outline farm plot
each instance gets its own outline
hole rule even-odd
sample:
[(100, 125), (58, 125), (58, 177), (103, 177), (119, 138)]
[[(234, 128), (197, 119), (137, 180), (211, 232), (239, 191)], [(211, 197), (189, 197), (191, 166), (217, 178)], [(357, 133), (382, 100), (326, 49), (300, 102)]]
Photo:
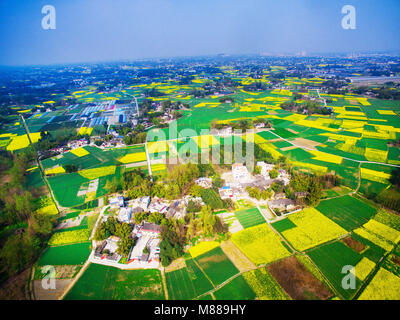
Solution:
[(392, 273), (381, 267), (369, 284), (362, 293), (359, 298), (359, 300), (400, 300), (400, 278)]
[(237, 232), (243, 230), (243, 228), (239, 221), (234, 213), (228, 212), (225, 212), (218, 214), (222, 219), (224, 223), (228, 226), (229, 230), (230, 233), (232, 234)]
[(87, 169), (79, 171), (78, 174), (87, 179), (92, 180), (99, 178), (104, 176), (111, 175), (115, 174), (116, 166), (104, 166), (106, 167), (101, 167), (97, 168)]
[(358, 229), (354, 230), (354, 234), (355, 233), (379, 246), (387, 251), (391, 251), (396, 244), (400, 241), (400, 232), (375, 220), (371, 219), (371, 220)]
[(90, 234), (90, 230), (88, 229), (77, 229), (79, 230), (63, 231), (59, 231), (54, 233), (50, 239), (48, 243), (49, 245), (53, 246), (60, 245), (77, 243), (86, 242), (89, 238)]
[(321, 201), (319, 205), (315, 208), (320, 212), (343, 228), (349, 231), (359, 227), (373, 217), (377, 210), (364, 202), (353, 197), (347, 195), (342, 197), (326, 200)]
[(214, 295), (217, 300), (253, 300), (256, 298), (256, 294), (246, 281), (242, 275), (239, 275), (221, 288), (214, 292)]
[(65, 300), (143, 300), (160, 300), (165, 299), (161, 277), (161, 272), (155, 269), (133, 270), (121, 270), (116, 268), (95, 264), (90, 264), (86, 270), (66, 296)]
[(288, 293), (290, 297), (296, 300), (324, 300), (328, 299), (332, 296), (332, 292), (321, 282), (302, 264), (293, 256), (274, 263), (268, 266), (267, 269), (283, 289)]
[(192, 258), (194, 258), (203, 254), (219, 246), (219, 243), (215, 241), (203, 241), (190, 248), (189, 249), (189, 253), (191, 254)]
[(261, 269), (252, 270), (242, 274), (243, 277), (247, 282), (256, 294), (259, 300), (289, 300), (290, 298), (287, 294), (276, 281), (268, 271), (264, 268), (259, 268)]
[(229, 259), (225, 254), (220, 247), (211, 250), (193, 259), (200, 267), (211, 281), (216, 286), (222, 283), (238, 273), (240, 272), (235, 266)]
[(361, 283), (360, 279), (356, 278), (356, 289), (344, 289), (342, 286), (342, 280), (344, 276), (342, 272), (342, 268), (347, 265), (354, 266), (354, 267), (362, 260), (362, 256), (345, 245), (341, 242), (334, 242), (311, 250), (307, 252), (309, 256), (322, 272), (328, 279), (338, 293), (346, 299), (351, 299), (360, 287)]
[(229, 259), (231, 260), (236, 267), (240, 272), (244, 272), (255, 268), (256, 266), (234, 245), (232, 241), (228, 240), (221, 243), (221, 248)]
[(286, 248), (281, 241), (280, 237), (269, 228), (267, 224), (264, 224), (246, 229), (236, 233), (232, 237), (232, 241), (251, 261), (257, 265), (270, 263), (279, 259), (289, 256), (290, 252)]
[(264, 218), (259, 211), (257, 207), (252, 208), (240, 210), (235, 212), (235, 216), (237, 217), (240, 223), (245, 229), (251, 227), (264, 223), (265, 223), (265, 219)]
[(301, 251), (305, 250), (341, 236), (347, 233), (347, 231), (326, 217), (317, 210), (313, 208), (307, 208), (299, 212), (292, 214), (287, 218), (297, 226), (286, 230), (281, 233), (294, 247)]
[(84, 263), (88, 257), (90, 253), (90, 242), (84, 242), (82, 243), (50, 247), (46, 250), (40, 258), (38, 262), (38, 266), (51, 265), (79, 265)]
[(209, 291), (213, 289), (213, 286), (196, 264), (194, 263), (192, 259), (187, 259), (185, 262), (186, 266), (183, 268), (169, 272), (165, 274), (169, 299), (176, 300), (184, 300), (193, 299), (204, 293)]
[(78, 205), (84, 203), (85, 195), (77, 196), (82, 184), (87, 183), (89, 181), (77, 173), (71, 173), (71, 174), (59, 176), (49, 177), (48, 179), (50, 186), (54, 193), (56, 199), (61, 206), (66, 207), (70, 207)]
[(374, 217), (374, 221), (375, 220), (388, 226), (398, 231), (400, 231), (400, 216), (396, 214), (381, 209)]

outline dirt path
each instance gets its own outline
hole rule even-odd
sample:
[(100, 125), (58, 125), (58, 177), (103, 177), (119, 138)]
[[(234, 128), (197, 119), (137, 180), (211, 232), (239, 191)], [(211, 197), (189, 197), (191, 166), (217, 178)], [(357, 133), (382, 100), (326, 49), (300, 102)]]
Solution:
[(165, 300), (169, 300), (169, 296), (167, 288), (166, 278), (165, 275), (165, 271), (164, 267), (160, 267), (161, 273), (163, 285), (165, 297)]

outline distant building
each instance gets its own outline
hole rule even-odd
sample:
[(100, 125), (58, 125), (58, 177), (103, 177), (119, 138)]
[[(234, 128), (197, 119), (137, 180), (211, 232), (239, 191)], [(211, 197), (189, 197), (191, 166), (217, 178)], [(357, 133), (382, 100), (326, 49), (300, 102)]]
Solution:
[(141, 234), (144, 235), (148, 235), (157, 236), (160, 234), (161, 230), (160, 226), (156, 224), (152, 223), (144, 222), (141, 229)]
[(205, 177), (201, 177), (196, 180), (195, 181), (196, 184), (203, 188), (207, 189), (212, 187), (212, 178)]
[(109, 203), (110, 205), (115, 207), (120, 206), (118, 207), (123, 207), (125, 206), (125, 202), (123, 196), (117, 196), (109, 199)]
[(261, 168), (261, 170), (260, 174), (267, 179), (270, 179), (269, 173), (274, 167), (274, 165), (273, 164), (269, 164), (265, 162), (260, 162), (260, 161), (255, 164)]
[(252, 178), (251, 175), (246, 166), (245, 166), (241, 163), (236, 163), (232, 165), (232, 175), (234, 179), (241, 183), (251, 182)]
[(133, 209), (128, 207), (123, 207), (119, 210), (118, 219), (120, 222), (124, 222), (129, 223), (130, 220), (132, 215)]

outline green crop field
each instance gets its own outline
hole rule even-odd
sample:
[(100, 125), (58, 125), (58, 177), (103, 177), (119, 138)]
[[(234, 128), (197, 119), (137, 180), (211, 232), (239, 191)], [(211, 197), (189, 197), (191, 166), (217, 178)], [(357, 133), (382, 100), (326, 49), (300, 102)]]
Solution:
[(240, 272), (235, 266), (229, 259), (225, 254), (220, 247), (214, 249), (197, 257), (194, 259), (202, 269), (215, 286), (216, 286), (222, 283), (238, 273)]
[(296, 227), (296, 226), (291, 220), (286, 218), (287, 219), (283, 219), (276, 222), (272, 223), (272, 227), (280, 233), (285, 231)]
[(235, 212), (235, 215), (238, 219), (243, 228), (247, 228), (255, 226), (266, 222), (264, 218), (259, 211), (257, 207), (252, 207), (254, 208), (244, 209)]
[(186, 267), (184, 268), (169, 272), (165, 274), (169, 299), (174, 300), (184, 300), (193, 299), (200, 295), (213, 289), (213, 285), (211, 283), (204, 274), (194, 262), (192, 259), (186, 259)]
[(82, 243), (74, 244), (51, 247), (47, 248), (40, 258), (38, 262), (38, 266), (51, 265), (76, 265), (83, 264), (87, 259), (90, 253), (91, 242), (84, 242)]
[(336, 291), (346, 299), (352, 298), (361, 284), (361, 282), (357, 277), (356, 282), (356, 289), (344, 289), (342, 286), (342, 279), (346, 275), (342, 273), (342, 268), (347, 265), (356, 266), (361, 259), (361, 255), (351, 249), (341, 242), (334, 242), (308, 251), (307, 253), (313, 261), (333, 285)]
[(342, 197), (326, 200), (321, 201), (319, 205), (315, 208), (318, 210), (343, 228), (349, 231), (359, 227), (365, 223), (374, 216), (377, 210), (364, 202), (357, 199), (353, 197), (347, 195)]
[(217, 300), (253, 300), (257, 297), (255, 293), (245, 280), (242, 275), (235, 278), (221, 288), (214, 292), (214, 295)]
[(158, 300), (165, 299), (160, 271), (155, 269), (125, 270), (121, 270), (117, 268), (95, 264), (90, 264), (85, 271), (65, 297), (65, 300)]

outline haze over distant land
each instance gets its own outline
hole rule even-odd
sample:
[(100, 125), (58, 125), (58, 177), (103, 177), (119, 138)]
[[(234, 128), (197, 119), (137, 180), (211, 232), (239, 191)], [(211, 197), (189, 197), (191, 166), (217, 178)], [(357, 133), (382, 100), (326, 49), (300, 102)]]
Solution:
[[(125, 60), (160, 57), (209, 55), (222, 53), (231, 54), (256, 54), (352, 52), (381, 51), (400, 51), (400, 38), (398, 34), (400, 27), (400, 1), (396, 0), (373, 1), (368, 0), (336, 1), (304, 0), (195, 0), (191, 1), (177, 0), (87, 0), (83, 1), (73, 0), (28, 1), (24, 0), (2, 0), (0, 6), (0, 65), (9, 65), (45, 64)], [(342, 13), (341, 8), (347, 4), (352, 4), (356, 9), (356, 30), (344, 30), (341, 26)], [(43, 30), (41, 24), (43, 16), (41, 12), (43, 5), (52, 4), (56, 10), (56, 30)]]

